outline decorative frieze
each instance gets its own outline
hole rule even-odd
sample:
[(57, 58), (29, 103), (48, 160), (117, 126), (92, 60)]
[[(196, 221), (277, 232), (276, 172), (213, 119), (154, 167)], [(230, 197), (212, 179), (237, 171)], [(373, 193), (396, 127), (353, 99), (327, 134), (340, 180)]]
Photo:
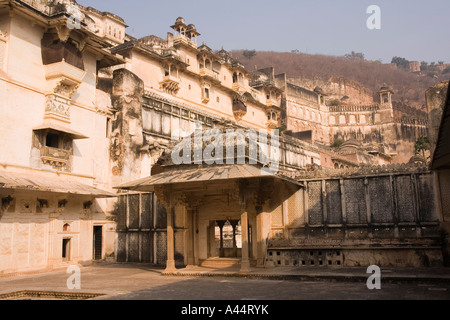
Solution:
[(51, 94), (46, 96), (46, 105), (44, 119), (53, 119), (60, 120), (66, 122), (70, 122), (70, 110), (71, 104), (69, 99), (59, 95)]

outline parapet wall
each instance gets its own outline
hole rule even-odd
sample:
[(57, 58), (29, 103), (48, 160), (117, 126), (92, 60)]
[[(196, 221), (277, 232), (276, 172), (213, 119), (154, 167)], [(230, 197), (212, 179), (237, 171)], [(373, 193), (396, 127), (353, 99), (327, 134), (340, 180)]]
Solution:
[(332, 77), (328, 80), (318, 79), (313, 79), (298, 77), (288, 77), (288, 82), (293, 84), (299, 86), (312, 90), (317, 87), (321, 87), (328, 96), (326, 100), (340, 99), (346, 96), (349, 98), (346, 103), (357, 105), (362, 104), (369, 105), (374, 103), (374, 93), (370, 89), (366, 88), (355, 82), (347, 79), (336, 77)]
[[(328, 172), (322, 176), (315, 171), (315, 178), (304, 173), (296, 178), (304, 183), (305, 187), (287, 201), (286, 213), (280, 210), (271, 213), (272, 226), (268, 244), (267, 262), (271, 265), (278, 266), (326, 265), (365, 266), (369, 265), (414, 267), (442, 265), (442, 241), (439, 216), (436, 210), (433, 175), (423, 167), (401, 165), (339, 170), (323, 170)], [(282, 219), (276, 215), (285, 215), (286, 219)]]

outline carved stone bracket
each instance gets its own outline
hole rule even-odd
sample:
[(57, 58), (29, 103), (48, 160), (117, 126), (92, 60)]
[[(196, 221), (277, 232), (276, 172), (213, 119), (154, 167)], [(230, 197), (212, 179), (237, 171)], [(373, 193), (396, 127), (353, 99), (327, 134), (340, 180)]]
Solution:
[(186, 209), (190, 210), (194, 210), (198, 208), (203, 203), (204, 199), (204, 197), (190, 193), (182, 193), (177, 199), (177, 203), (182, 205), (186, 207)]
[(67, 27), (66, 23), (61, 25), (57, 25), (56, 28), (57, 34), (60, 41), (65, 42), (69, 39), (71, 31), (71, 29)]
[(8, 35), (7, 32), (5, 32), (1, 30), (0, 31), (0, 40), (5, 41), (9, 40), (8, 39)]
[(80, 85), (81, 84), (71, 85), (67, 84), (62, 81), (60, 81), (57, 85), (54, 90), (55, 93), (63, 95), (67, 97), (72, 98), (73, 95)]

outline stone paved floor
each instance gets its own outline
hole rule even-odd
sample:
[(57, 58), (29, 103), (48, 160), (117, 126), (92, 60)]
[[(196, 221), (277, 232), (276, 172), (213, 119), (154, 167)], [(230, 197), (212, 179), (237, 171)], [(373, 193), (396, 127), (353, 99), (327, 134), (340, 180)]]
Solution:
[(382, 269), (382, 290), (368, 290), (365, 281), (368, 276), (363, 268), (311, 268), (307, 269), (291, 268), (269, 269), (253, 269), (250, 275), (239, 275), (235, 269), (220, 270), (201, 268), (179, 270), (185, 275), (163, 276), (162, 269), (140, 264), (100, 264), (81, 268), (81, 290), (68, 290), (66, 281), (70, 275), (64, 270), (35, 274), (0, 278), (0, 294), (24, 290), (39, 290), (46, 291), (96, 293), (103, 295), (94, 299), (99, 300), (111, 299), (118, 300), (310, 300), (315, 299), (338, 300), (371, 300), (375, 299), (392, 300), (450, 300), (450, 269), (406, 269), (402, 270)]

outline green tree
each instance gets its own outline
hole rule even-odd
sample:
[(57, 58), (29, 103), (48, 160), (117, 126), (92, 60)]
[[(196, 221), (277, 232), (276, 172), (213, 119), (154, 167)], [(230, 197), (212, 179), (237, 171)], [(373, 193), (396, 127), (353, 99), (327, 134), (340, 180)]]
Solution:
[(409, 67), (409, 60), (406, 59), (401, 57), (394, 56), (392, 59), (391, 63), (397, 65), (397, 67), (405, 69), (408, 69)]
[(425, 160), (425, 151), (430, 150), (431, 144), (430, 146), (430, 141), (428, 137), (427, 137), (422, 136), (418, 138), (415, 144), (415, 151), (418, 152), (422, 152), (422, 155)]
[(420, 67), (421, 65), (421, 71), (426, 71), (428, 68), (428, 62), (424, 61), (422, 61)]
[(255, 50), (244, 50), (243, 54), (246, 58), (250, 60), (251, 59), (257, 54)]

